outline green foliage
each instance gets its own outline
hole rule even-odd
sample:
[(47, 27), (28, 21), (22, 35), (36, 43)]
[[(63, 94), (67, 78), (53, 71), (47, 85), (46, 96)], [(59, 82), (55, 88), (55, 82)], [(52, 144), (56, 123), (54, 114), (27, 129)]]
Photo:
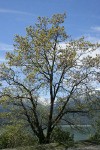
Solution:
[(90, 137), (90, 141), (96, 144), (100, 144), (100, 133), (96, 132), (93, 136)]
[(95, 134), (90, 137), (90, 141), (97, 144), (100, 144), (100, 120), (98, 120), (95, 125), (95, 130), (96, 130)]
[[(0, 94), (0, 104), (8, 108), (8, 104), (11, 109), (11, 114), (15, 117), (10, 117), (10, 113), (5, 116), (12, 118), (7, 120), (23, 119), (27, 121), (35, 135), (39, 138), (40, 143), (44, 142), (49, 141), (52, 130), (52, 126), (55, 127), (69, 110), (68, 103), (73, 100), (77, 102), (77, 99), (81, 100), (81, 97), (91, 91), (93, 84), (90, 82), (97, 80), (97, 75), (100, 64), (100, 57), (98, 54), (92, 57), (90, 54), (97, 49), (100, 45), (91, 43), (87, 41), (83, 37), (77, 40), (71, 40), (65, 30), (63, 25), (66, 15), (64, 14), (55, 14), (51, 18), (43, 17), (39, 17), (37, 22), (34, 26), (30, 26), (26, 28), (26, 36), (15, 35), (14, 50), (13, 52), (8, 52), (6, 55), (7, 62), (0, 65), (0, 81), (2, 84)], [(8, 141), (7, 145), (16, 145), (17, 139), (20, 146), (24, 142), (19, 142), (24, 139), (22, 131), (18, 130), (18, 132), (14, 129), (7, 133), (4, 137), (8, 139), (3, 141), (7, 142)], [(57, 129), (57, 134), (53, 135), (61, 135), (54, 138), (59, 142), (69, 141), (65, 139), (70, 139), (69, 144), (71, 139), (69, 134), (61, 130), (61, 131)], [(40, 109), (40, 99), (43, 94), (43, 99), (47, 99), (50, 109), (44, 110), (44, 107)], [(79, 105), (78, 109), (84, 109), (83, 105)], [(47, 131), (47, 135), (44, 134), (44, 129), (48, 130)], [(59, 99), (63, 99), (64, 100), (58, 103)], [(55, 103), (57, 103), (57, 107), (55, 107)], [(75, 106), (73, 109), (77, 111)], [(11, 141), (16, 141), (12, 144)], [(62, 45), (65, 43), (65, 46)], [(14, 138), (17, 136), (18, 138)]]
[(25, 146), (34, 145), (36, 143), (36, 139), (29, 133), (26, 131), (22, 130), (22, 127), (20, 125), (14, 126), (10, 126), (12, 125), (6, 127), (4, 132), (0, 135), (0, 149), (3, 148), (12, 148), (21, 146)]
[[(100, 121), (99, 119), (96, 123), (96, 130), (100, 135)], [(100, 116), (99, 115), (99, 117), (100, 117)]]
[(70, 134), (70, 132), (64, 130), (60, 127), (56, 127), (53, 132), (51, 138), (51, 139), (53, 142), (57, 142), (67, 147), (71, 147), (74, 146), (74, 140), (73, 135)]

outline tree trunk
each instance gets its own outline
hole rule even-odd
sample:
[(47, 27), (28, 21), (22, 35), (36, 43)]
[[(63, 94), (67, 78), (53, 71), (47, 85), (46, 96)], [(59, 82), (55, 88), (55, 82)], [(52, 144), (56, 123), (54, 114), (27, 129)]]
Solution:
[(39, 144), (49, 144), (50, 142), (50, 136), (48, 137), (44, 135), (43, 131), (41, 131), (40, 133), (39, 131), (38, 138), (39, 140)]
[(47, 138), (42, 136), (40, 137), (39, 138), (39, 144), (49, 144), (50, 142), (50, 138)]

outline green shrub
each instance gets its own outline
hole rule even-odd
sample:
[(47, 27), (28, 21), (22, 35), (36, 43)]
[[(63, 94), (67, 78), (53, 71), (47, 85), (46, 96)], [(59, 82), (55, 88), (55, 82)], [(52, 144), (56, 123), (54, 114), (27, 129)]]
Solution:
[(23, 130), (20, 125), (16, 126), (7, 126), (5, 130), (0, 136), (0, 149), (5, 148), (12, 148), (21, 146), (25, 146), (34, 145), (35, 142), (36, 144), (36, 138), (33, 137), (30, 133)]
[(74, 140), (73, 135), (70, 134), (70, 132), (64, 130), (60, 127), (56, 127), (53, 132), (51, 138), (52, 142), (57, 142), (66, 146), (66, 147), (70, 147), (74, 146)]
[(90, 137), (90, 141), (96, 144), (100, 144), (100, 133), (97, 133), (97, 132), (92, 136)]
[(94, 143), (96, 144), (100, 144), (100, 120), (97, 120), (94, 125), (93, 128), (94, 126), (95, 131), (96, 131), (94, 135), (91, 136), (89, 140)]

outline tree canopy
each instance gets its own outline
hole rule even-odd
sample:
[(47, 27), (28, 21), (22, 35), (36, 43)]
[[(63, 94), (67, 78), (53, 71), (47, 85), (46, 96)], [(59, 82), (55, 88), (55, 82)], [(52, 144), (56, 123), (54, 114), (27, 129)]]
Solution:
[[(66, 15), (64, 14), (54, 14), (51, 18), (43, 17), (39, 17), (37, 22), (34, 26), (30, 26), (26, 28), (26, 36), (15, 35), (14, 50), (13, 52), (8, 52), (6, 55), (7, 62), (0, 65), (0, 79), (2, 83), (2, 88), (0, 92), (0, 96), (1, 98), (0, 103), (4, 103), (6, 100), (6, 104), (11, 104), (15, 111), (17, 108), (17, 115), (20, 116), (27, 121), (30, 126), (32, 130), (38, 138), (40, 143), (49, 143), (51, 134), (53, 130), (57, 125), (69, 111), (69, 102), (72, 101), (76, 102), (80, 102), (78, 106), (82, 106), (81, 104), (81, 100), (84, 95), (88, 95), (89, 96), (94, 89), (93, 84), (97, 79), (98, 82), (98, 77), (100, 66), (100, 54), (91, 55), (99, 46), (99, 44), (94, 44), (88, 41), (86, 41), (84, 37), (76, 40), (72, 40), (67, 34), (63, 25)], [(46, 110), (44, 105), (41, 104), (41, 99), (47, 102), (48, 106)], [(82, 109), (82, 107), (78, 107), (77, 109)]]

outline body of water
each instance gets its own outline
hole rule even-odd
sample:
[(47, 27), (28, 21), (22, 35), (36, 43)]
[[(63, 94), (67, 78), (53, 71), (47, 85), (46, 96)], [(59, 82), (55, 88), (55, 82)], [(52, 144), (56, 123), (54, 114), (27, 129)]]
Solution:
[(77, 141), (86, 140), (90, 138), (90, 136), (94, 134), (95, 132), (95, 131), (91, 125), (79, 125), (76, 127), (67, 125), (63, 125), (63, 129), (68, 131), (69, 132), (74, 136), (74, 140)]

